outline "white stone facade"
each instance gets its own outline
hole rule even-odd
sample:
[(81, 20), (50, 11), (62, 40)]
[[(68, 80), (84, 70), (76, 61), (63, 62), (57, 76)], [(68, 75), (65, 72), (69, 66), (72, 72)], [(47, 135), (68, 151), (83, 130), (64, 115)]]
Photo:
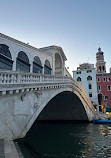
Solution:
[[(80, 83), (84, 90), (86, 94), (94, 105), (96, 105), (94, 104), (98, 105), (97, 93), (97, 89), (96, 76), (96, 69), (95, 69), (93, 64), (93, 67), (91, 63), (91, 67), (89, 63), (88, 65), (88, 70), (85, 66), (84, 68), (84, 64), (82, 65), (81, 63), (82, 67), (82, 69), (80, 66), (78, 70), (74, 71), (73, 72), (73, 76), (74, 80), (78, 81)], [(92, 77), (91, 81), (89, 77), (89, 81), (88, 79), (88, 76)]]
[[(56, 74), (59, 75), (64, 76), (65, 62), (65, 60), (67, 60), (65, 55), (61, 47), (53, 46), (46, 47), (44, 48), (38, 49), (32, 46), (30, 46), (30, 45), (17, 40), (5, 35), (0, 33), (0, 44), (4, 44), (8, 46), (9, 48), (9, 50), (11, 54), (13, 62), (13, 65), (12, 70), (15, 71), (16, 71), (16, 60), (19, 52), (21, 51), (25, 52), (29, 60), (30, 67), (30, 71), (32, 74), (33, 70), (33, 65), (34, 57), (37, 56), (40, 58), (42, 64), (43, 70), (42, 69), (42, 74), (44, 74), (44, 70), (45, 60), (48, 60), (50, 63), (52, 71), (51, 72), (52, 75)], [(56, 73), (56, 70), (60, 72)]]

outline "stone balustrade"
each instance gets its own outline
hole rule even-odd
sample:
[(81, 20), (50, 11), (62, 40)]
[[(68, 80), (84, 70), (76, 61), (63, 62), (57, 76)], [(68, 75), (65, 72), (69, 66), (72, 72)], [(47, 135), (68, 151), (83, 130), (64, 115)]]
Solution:
[(58, 83), (65, 82), (69, 82), (70, 79), (67, 77), (56, 76), (50, 75), (45, 75), (33, 73), (21, 73), (9, 71), (0, 71), (0, 84), (26, 84), (41, 83)]
[[(72, 87), (72, 89), (75, 89), (83, 98), (86, 103), (92, 108), (91, 102), (84, 91), (80, 84), (72, 78), (65, 76), (47, 75), (32, 73), (24, 73), (9, 71), (0, 71), (0, 92), (3, 92), (0, 94), (13, 94), (14, 92), (18, 93), (19, 92), (24, 92), (25, 90), (30, 91), (31, 87), (33, 90), (37, 90), (37, 87), (40, 86), (42, 87), (40, 88), (60, 88), (65, 86)], [(12, 88), (13, 87), (15, 88)]]

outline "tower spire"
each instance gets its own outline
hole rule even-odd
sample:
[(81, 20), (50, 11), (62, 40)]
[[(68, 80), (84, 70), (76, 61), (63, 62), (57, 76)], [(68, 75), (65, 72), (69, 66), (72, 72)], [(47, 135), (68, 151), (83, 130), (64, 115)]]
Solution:
[(104, 60), (104, 52), (102, 52), (100, 47), (99, 46), (98, 51), (96, 54), (96, 64), (97, 72), (100, 73), (106, 73), (106, 62)]

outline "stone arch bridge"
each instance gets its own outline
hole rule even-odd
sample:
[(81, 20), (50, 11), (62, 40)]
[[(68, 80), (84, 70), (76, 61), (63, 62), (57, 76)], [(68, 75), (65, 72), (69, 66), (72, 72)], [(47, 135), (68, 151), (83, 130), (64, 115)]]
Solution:
[(84, 120), (91, 121), (94, 116), (95, 112), (95, 110), (92, 104), (82, 88), (79, 83), (76, 82), (76, 81), (69, 77), (57, 76), (52, 75), (48, 75), (29, 73), (24, 73), (4, 71), (0, 71), (0, 138), (9, 138), (13, 139), (20, 138), (24, 137), (31, 127), (36, 120), (36, 119), (43, 120), (70, 120), (68, 121), (77, 120)]

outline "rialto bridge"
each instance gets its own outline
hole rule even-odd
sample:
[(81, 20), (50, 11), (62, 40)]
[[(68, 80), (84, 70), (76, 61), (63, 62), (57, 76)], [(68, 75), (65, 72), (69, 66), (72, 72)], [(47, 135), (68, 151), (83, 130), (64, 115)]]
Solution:
[(7, 36), (0, 33), (0, 128), (0, 138), (10, 138), (14, 139), (24, 137), (31, 127), (36, 120), (55, 121), (71, 121), (76, 120), (91, 121), (95, 114), (95, 110), (91, 103), (89, 99), (86, 95), (80, 84), (73, 80), (65, 68), (65, 63), (66, 57), (61, 47), (53, 46), (38, 49), (36, 48)]

